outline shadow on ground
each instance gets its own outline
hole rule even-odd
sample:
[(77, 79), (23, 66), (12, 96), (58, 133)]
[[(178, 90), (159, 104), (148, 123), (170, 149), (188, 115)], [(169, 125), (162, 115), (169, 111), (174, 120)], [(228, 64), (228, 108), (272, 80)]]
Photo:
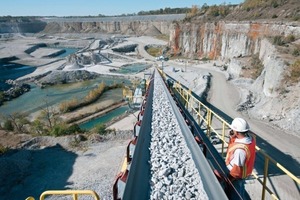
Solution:
[(68, 179), (72, 173), (74, 163), (77, 156), (75, 153), (65, 150), (60, 144), (52, 147), (48, 147), (40, 150), (16, 150), (0, 157), (0, 163), (1, 167), (0, 174), (0, 193), (1, 199), (25, 199), (30, 196), (33, 197), (38, 200), (41, 193), (47, 190), (58, 190), (67, 189), (68, 184)]

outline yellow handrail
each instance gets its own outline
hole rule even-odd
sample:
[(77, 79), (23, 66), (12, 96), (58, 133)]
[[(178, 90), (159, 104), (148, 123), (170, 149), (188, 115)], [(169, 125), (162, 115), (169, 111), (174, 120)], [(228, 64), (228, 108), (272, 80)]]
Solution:
[[(173, 84), (173, 88), (178, 92), (184, 102), (184, 105), (188, 106), (188, 108), (192, 110), (193, 114), (197, 117), (195, 120), (199, 125), (201, 120), (205, 122), (207, 127), (207, 134), (209, 135), (212, 131), (216, 133), (218, 137), (222, 140), (222, 155), (224, 158), (224, 149), (229, 145), (225, 140), (225, 131), (229, 129), (229, 123), (224, 120), (224, 119), (193, 96), (190, 90), (183, 88), (181, 84), (177, 82)], [(264, 171), (264, 176), (262, 182), (258, 176), (258, 175), (253, 172), (252, 174), (258, 181), (263, 186), (262, 193), (262, 200), (264, 200), (266, 190), (272, 197), (272, 198), (277, 200), (279, 199), (266, 185), (268, 175), (268, 171), (269, 161), (275, 164), (276, 167), (283, 171), (283, 172), (297, 183), (300, 184), (300, 179), (298, 178), (279, 163), (262, 150), (260, 147), (256, 146), (257, 153), (261, 154), (265, 158)], [(220, 135), (217, 130), (213, 128), (212, 120), (213, 118), (219, 120), (222, 124), (222, 131)], [(206, 118), (201, 114), (201, 110), (206, 110)], [(195, 103), (198, 107), (194, 107)], [(190, 103), (189, 101), (194, 102)], [(159, 70), (162, 74), (161, 70)], [(165, 77), (165, 75), (162, 76)]]
[[(100, 198), (97, 193), (91, 190), (51, 190), (43, 192), (40, 196), (40, 200), (44, 200), (46, 196), (53, 195), (71, 195), (73, 196), (73, 200), (78, 200), (78, 195), (88, 195), (93, 196), (95, 200), (100, 200)], [(28, 200), (34, 200), (34, 198), (33, 197), (29, 197), (25, 199)]]

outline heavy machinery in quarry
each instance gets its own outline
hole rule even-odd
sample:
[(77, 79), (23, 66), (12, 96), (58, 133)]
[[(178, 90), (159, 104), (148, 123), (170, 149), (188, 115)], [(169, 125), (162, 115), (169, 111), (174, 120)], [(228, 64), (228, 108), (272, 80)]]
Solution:
[[(113, 184), (112, 191), (114, 200), (173, 199), (228, 199), (226, 193), (228, 188), (235, 189), (228, 177), (229, 172), (224, 161), (228, 140), (227, 134), (229, 130), (228, 115), (226, 118), (224, 113), (216, 112), (214, 108), (186, 87), (167, 75), (160, 69), (156, 69), (149, 79), (139, 110), (136, 123), (133, 128), (133, 136), (125, 150), (126, 154), (122, 167)], [(268, 183), (269, 176), (268, 169), (271, 164), (280, 170), (299, 187), (300, 179), (294, 175), (270, 156), (263, 151), (260, 147), (256, 146), (257, 155), (264, 160), (263, 166), (259, 175), (255, 169), (250, 178), (257, 188), (262, 188), (254, 192), (260, 193), (260, 199), (279, 199), (272, 183)], [(54, 190), (42, 193), (40, 197), (41, 200), (50, 195), (70, 195), (76, 200), (82, 195), (88, 195), (97, 200), (101, 199), (95, 191), (87, 190)], [(218, 138), (220, 142), (216, 143), (211, 140), (212, 135)], [(34, 200), (31, 196), (26, 200)]]

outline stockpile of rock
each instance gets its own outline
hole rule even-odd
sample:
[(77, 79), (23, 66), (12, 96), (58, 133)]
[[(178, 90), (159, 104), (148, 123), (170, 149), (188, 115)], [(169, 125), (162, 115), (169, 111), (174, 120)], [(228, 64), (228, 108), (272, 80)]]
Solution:
[(74, 82), (86, 80), (93, 79), (99, 76), (99, 74), (91, 72), (89, 72), (85, 70), (67, 71), (56, 70), (54, 71), (53, 71), (49, 74), (47, 76), (43, 77), (38, 81), (40, 85), (44, 86), (49, 85), (61, 84)]

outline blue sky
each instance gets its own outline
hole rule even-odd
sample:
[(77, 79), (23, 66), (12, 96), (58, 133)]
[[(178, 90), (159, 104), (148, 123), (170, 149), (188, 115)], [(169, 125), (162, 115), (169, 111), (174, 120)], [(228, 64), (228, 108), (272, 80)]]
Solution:
[(222, 0), (1, 0), (0, 16), (5, 16), (9, 15), (14, 16), (82, 16), (103, 14), (104, 15), (112, 15), (127, 14), (136, 13), (143, 10), (143, 11), (154, 10), (168, 7), (172, 8), (181, 7), (192, 7), (192, 5), (196, 5), (200, 7), (205, 3), (209, 5), (218, 5), (223, 3), (230, 4), (238, 4), (245, 1), (243, 0), (232, 0), (228, 1)]

